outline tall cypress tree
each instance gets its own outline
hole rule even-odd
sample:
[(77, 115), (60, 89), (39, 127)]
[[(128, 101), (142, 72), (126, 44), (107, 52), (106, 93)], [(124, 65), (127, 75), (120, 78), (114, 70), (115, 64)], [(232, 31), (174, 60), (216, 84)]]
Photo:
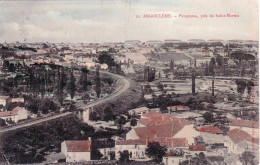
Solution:
[(88, 80), (88, 76), (89, 70), (86, 68), (81, 68), (81, 70), (82, 84), (83, 88), (86, 92), (88, 89), (88, 84), (89, 86), (88, 82), (89, 84)]
[(100, 97), (101, 91), (101, 86), (100, 75), (99, 71), (100, 67), (98, 66), (97, 65), (96, 72), (96, 92), (98, 99)]
[(75, 82), (76, 80), (73, 73), (73, 69), (71, 69), (69, 83), (67, 85), (67, 89), (69, 92), (72, 100), (74, 97), (76, 89), (76, 85)]
[(192, 94), (195, 95), (195, 88), (196, 86), (195, 81), (196, 77), (195, 70), (193, 70), (192, 73)]

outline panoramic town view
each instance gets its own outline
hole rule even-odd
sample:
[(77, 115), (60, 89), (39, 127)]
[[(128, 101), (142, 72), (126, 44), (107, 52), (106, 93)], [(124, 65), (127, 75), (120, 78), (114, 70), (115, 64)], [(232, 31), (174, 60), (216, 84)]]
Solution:
[[(152, 36), (145, 32), (138, 37), (137, 33), (128, 32), (135, 35), (124, 40), (120, 37), (121, 33), (108, 30), (92, 30), (100, 35), (99, 39), (82, 40), (82, 22), (74, 22), (72, 14), (64, 19), (61, 14), (57, 14), (59, 8), (71, 6), (65, 3), (55, 2), (57, 6), (45, 15), (39, 16), (39, 9), (47, 10), (46, 6), (52, 6), (46, 2), (39, 2), (37, 6), (25, 1), (17, 4), (2, 2), (3, 7), (0, 11), (5, 18), (0, 16), (0, 21), (5, 22), (0, 27), (0, 157), (0, 164), (67, 164), (88, 165), (92, 164), (109, 165), (121, 164), (140, 165), (160, 164), (165, 165), (255, 165), (259, 163), (259, 63), (258, 54), (259, 44), (257, 39), (247, 34), (251, 39), (245, 37), (228, 39), (223, 36), (215, 36), (211, 33), (194, 38), (192, 34), (183, 38), (167, 34), (168, 38)], [(78, 33), (74, 39), (69, 40), (66, 36), (71, 34), (68, 28), (64, 34), (64, 42), (54, 33), (47, 33), (44, 28), (64, 30), (60, 24), (65, 23), (66, 19), (78, 26)], [(42, 33), (49, 36), (38, 35), (28, 29), (38, 29), (37, 25), (42, 25)], [(106, 38), (108, 33), (118, 34), (119, 40)], [(18, 8), (21, 5), (31, 7), (32, 11)], [(75, 7), (79, 12), (77, 19), (81, 14), (81, 5)], [(43, 22), (52, 28), (44, 27)], [(99, 5), (94, 2), (87, 5)], [(141, 36), (146, 34), (149, 39)], [(14, 7), (16, 11), (10, 12)], [(51, 22), (47, 16), (52, 17)], [(39, 18), (34, 23), (35, 17)]]

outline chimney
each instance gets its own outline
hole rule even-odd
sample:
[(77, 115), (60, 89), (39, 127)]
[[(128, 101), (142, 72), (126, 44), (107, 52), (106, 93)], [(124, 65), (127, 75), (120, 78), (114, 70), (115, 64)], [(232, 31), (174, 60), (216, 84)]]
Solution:
[(91, 144), (92, 142), (92, 138), (90, 137), (88, 137), (88, 140)]

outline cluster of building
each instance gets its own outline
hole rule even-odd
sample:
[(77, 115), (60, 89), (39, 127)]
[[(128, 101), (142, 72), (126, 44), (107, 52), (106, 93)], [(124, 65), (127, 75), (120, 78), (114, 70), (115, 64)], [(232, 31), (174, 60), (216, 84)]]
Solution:
[(12, 122), (17, 123), (19, 121), (27, 119), (29, 117), (29, 113), (24, 107), (20, 107), (18, 106), (9, 111), (8, 111), (4, 108), (9, 104), (17, 102), (18, 103), (24, 103), (24, 98), (14, 98), (7, 96), (0, 96), (0, 105), (2, 105), (2, 107), (0, 113), (0, 118), (7, 122)]
[[(206, 125), (198, 127), (191, 121), (184, 119), (175, 117), (168, 114), (163, 114), (157, 111), (149, 110), (145, 108), (138, 108), (133, 111), (128, 112), (136, 116), (140, 115), (141, 118), (137, 121), (137, 125), (134, 127), (126, 134), (125, 139), (116, 139), (114, 147), (108, 148), (99, 148), (99, 149), (103, 155), (109, 157), (110, 153), (115, 153), (115, 159), (119, 160), (121, 152), (128, 151), (130, 160), (143, 161), (147, 161), (151, 159), (147, 156), (146, 151), (147, 148), (151, 142), (157, 142), (162, 146), (166, 146), (167, 150), (166, 154), (163, 158), (163, 162), (168, 165), (173, 165), (186, 160), (190, 161), (199, 153), (203, 152), (207, 158), (208, 161), (215, 163), (214, 161), (221, 161), (217, 163), (235, 164), (239, 163), (239, 156), (245, 151), (250, 151), (257, 155), (258, 155), (259, 137), (258, 135), (259, 131), (259, 123), (254, 121), (236, 119), (230, 122), (229, 127), (229, 131), (225, 134), (223, 130), (213, 125)], [(91, 159), (91, 139), (83, 141), (66, 141), (62, 143), (62, 152), (65, 156), (67, 162), (90, 161)], [(175, 110), (179, 107), (169, 107)], [(213, 159), (213, 157), (217, 157), (221, 159)]]

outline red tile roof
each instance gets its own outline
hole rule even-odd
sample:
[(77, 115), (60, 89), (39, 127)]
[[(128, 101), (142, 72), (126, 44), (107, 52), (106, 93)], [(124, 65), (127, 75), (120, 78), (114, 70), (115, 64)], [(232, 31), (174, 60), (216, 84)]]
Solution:
[(172, 156), (174, 155), (170, 152), (166, 152), (165, 155), (167, 157)]
[(203, 145), (192, 145), (194, 146), (189, 146), (189, 150), (192, 151), (206, 151), (206, 147)]
[(146, 139), (138, 139), (134, 140), (118, 140), (116, 141), (116, 145), (147, 145), (147, 143), (148, 143)]
[(165, 146), (171, 148), (184, 147), (188, 147), (188, 142), (186, 138), (152, 138), (148, 139), (144, 139), (128, 140), (120, 140), (116, 141), (116, 145), (148, 145), (148, 142), (159, 142), (161, 146)]
[(211, 103), (205, 102), (201, 102), (202, 105), (209, 105)]
[(153, 111), (149, 111), (148, 113), (141, 115), (144, 117), (148, 118), (157, 117), (163, 115), (159, 112)]
[(180, 148), (187, 147), (188, 147), (188, 140), (185, 138), (153, 138), (149, 139), (149, 142), (156, 141), (154, 142), (159, 142), (161, 146), (165, 146), (169, 148), (175, 148), (182, 147)]
[(2, 100), (6, 100), (10, 98), (9, 96), (0, 96), (1, 101)]
[(163, 137), (172, 137), (178, 133), (187, 123), (181, 122), (173, 124), (158, 125), (154, 125), (146, 127), (134, 128), (135, 131), (139, 138), (142, 139), (154, 138)]
[(191, 122), (183, 119), (178, 118), (164, 114), (161, 114), (158, 116), (155, 115), (155, 117), (147, 118), (143, 118), (138, 121), (138, 123), (139, 123), (146, 126), (161, 125), (171, 124), (175, 124), (178, 125), (176, 124), (186, 125), (191, 124)]
[(0, 117), (3, 117), (12, 116), (16, 115), (18, 111), (24, 109), (21, 107), (17, 107), (15, 108), (11, 111), (6, 111), (0, 112)]
[(218, 127), (208, 126), (203, 126), (205, 127), (201, 127), (197, 129), (198, 131), (203, 132), (214, 134), (218, 134), (223, 133)]
[(187, 106), (179, 105), (176, 105), (172, 106), (166, 107), (174, 110), (189, 110), (191, 109)]
[(88, 140), (74, 140), (70, 141), (65, 141), (65, 143), (67, 147), (67, 151), (70, 152), (90, 152), (91, 150), (91, 142)]
[(0, 117), (15, 116), (13, 115), (17, 114), (12, 111), (3, 111), (5, 112), (0, 112)]
[(235, 126), (244, 127), (255, 128), (259, 128), (259, 122), (255, 121), (246, 120), (242, 120), (236, 119), (237, 120), (233, 120), (230, 124), (230, 126)]
[(252, 137), (252, 136), (245, 132), (239, 129), (232, 129), (234, 130), (230, 130), (228, 133), (228, 135), (230, 138), (234, 143), (238, 143), (246, 141), (254, 143), (258, 143), (257, 144), (259, 143), (259, 139), (255, 138)]

